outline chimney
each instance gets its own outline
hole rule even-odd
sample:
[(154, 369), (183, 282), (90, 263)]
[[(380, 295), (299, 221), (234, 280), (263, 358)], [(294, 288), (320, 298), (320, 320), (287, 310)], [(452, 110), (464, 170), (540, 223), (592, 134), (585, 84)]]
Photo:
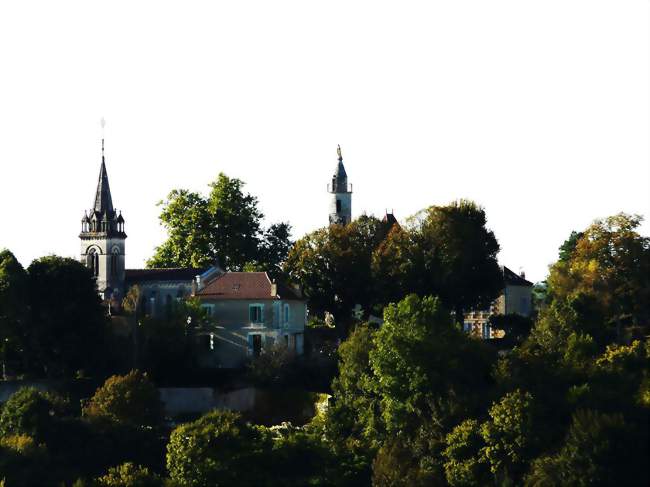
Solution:
[(271, 295), (272, 297), (276, 297), (277, 295), (277, 285), (274, 278), (273, 282), (272, 280), (271, 289)]
[(525, 272), (522, 269), (520, 272), (520, 277), (524, 279), (526, 278)]

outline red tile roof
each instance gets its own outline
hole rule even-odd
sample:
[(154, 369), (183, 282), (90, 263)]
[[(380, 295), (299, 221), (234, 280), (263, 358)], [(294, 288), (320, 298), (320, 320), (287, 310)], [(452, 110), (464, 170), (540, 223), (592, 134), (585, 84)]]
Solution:
[(289, 299), (299, 299), (294, 292), (283, 286), (277, 286), (277, 296), (272, 295), (272, 284), (266, 272), (227, 272), (220, 275), (211, 281), (202, 289), (196, 292), (197, 297), (216, 299), (257, 299), (261, 300), (278, 299), (288, 300)]

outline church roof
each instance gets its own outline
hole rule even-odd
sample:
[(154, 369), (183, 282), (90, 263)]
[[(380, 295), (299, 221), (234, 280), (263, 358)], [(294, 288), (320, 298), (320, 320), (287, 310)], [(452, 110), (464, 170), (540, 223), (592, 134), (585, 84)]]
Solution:
[(102, 155), (102, 161), (95, 198), (93, 208), (93, 210), (102, 214), (106, 213), (111, 217), (114, 211), (107, 173), (104, 158)]

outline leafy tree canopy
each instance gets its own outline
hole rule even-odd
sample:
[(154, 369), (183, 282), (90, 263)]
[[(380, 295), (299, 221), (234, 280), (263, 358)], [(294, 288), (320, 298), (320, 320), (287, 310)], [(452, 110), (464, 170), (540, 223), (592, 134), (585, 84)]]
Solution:
[(113, 376), (107, 379), (83, 408), (83, 414), (90, 418), (105, 418), (112, 421), (136, 425), (157, 425), (162, 419), (162, 405), (160, 401), (158, 391), (153, 383), (149, 381), (146, 375), (136, 370), (133, 370), (124, 376)]
[(0, 355), (6, 367), (7, 363), (11, 366), (18, 367), (22, 361), (21, 356), (24, 349), (25, 334), (28, 317), (27, 273), (11, 252), (3, 249), (0, 253)]
[(28, 268), (28, 288), (31, 316), (26, 349), (32, 370), (51, 376), (70, 375), (79, 370), (97, 371), (104, 365), (107, 353), (105, 342), (107, 330), (107, 318), (96, 288), (96, 284), (90, 270), (75, 259), (50, 256), (34, 260)]
[(211, 185), (208, 197), (183, 189), (176, 189), (170, 192), (166, 200), (160, 202), (162, 209), (159, 219), (168, 232), (168, 238), (161, 246), (157, 247), (154, 255), (147, 263), (148, 267), (207, 267), (218, 261), (225, 269), (235, 271), (242, 270), (248, 264), (261, 266), (270, 271), (278, 271), (290, 248), (290, 226), (286, 223), (273, 224), (267, 229), (261, 229), (263, 214), (258, 208), (258, 198), (244, 192), (244, 182), (221, 173)]

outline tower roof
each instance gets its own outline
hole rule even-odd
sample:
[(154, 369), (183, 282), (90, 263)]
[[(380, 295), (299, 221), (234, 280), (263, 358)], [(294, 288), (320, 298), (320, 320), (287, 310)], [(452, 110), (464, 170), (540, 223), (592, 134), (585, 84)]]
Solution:
[(338, 163), (336, 171), (334, 175), (334, 177), (338, 180), (343, 180), (344, 178), (347, 179), (347, 174), (345, 168), (343, 164), (342, 152), (341, 151), (340, 144), (337, 149), (338, 161)]
[(110, 217), (114, 211), (107, 173), (105, 164), (104, 151), (104, 142), (102, 139), (102, 160), (96, 192), (93, 208), (93, 210), (102, 213), (107, 213)]

